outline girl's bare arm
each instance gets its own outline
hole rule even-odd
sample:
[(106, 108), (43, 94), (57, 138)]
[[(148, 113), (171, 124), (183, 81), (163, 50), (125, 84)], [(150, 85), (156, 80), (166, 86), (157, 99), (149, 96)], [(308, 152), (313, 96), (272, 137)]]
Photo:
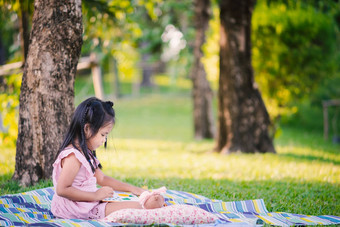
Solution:
[(132, 185), (115, 179), (111, 177), (107, 176), (98, 168), (97, 167), (95, 174), (95, 175), (97, 179), (97, 183), (101, 186), (108, 186), (117, 191), (123, 191), (130, 192), (138, 196), (146, 190), (143, 189)]
[(113, 190), (109, 187), (104, 187), (100, 189), (95, 192), (89, 192), (80, 190), (72, 186), (72, 184), (81, 166), (81, 164), (74, 154), (72, 153), (62, 160), (62, 170), (57, 183), (56, 190), (57, 195), (64, 197), (71, 200), (78, 201), (98, 201), (113, 195)]

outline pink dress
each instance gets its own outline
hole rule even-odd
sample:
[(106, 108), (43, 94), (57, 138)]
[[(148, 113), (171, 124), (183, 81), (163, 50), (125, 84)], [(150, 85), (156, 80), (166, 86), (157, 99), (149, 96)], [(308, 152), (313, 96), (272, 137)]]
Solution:
[[(59, 196), (55, 193), (53, 197), (51, 206), (51, 210), (54, 215), (59, 218), (65, 218), (69, 219), (73, 218), (86, 219), (99, 219), (105, 217), (105, 208), (107, 203), (103, 203), (99, 201), (89, 202), (81, 202), (73, 201), (63, 197)], [(94, 192), (98, 190), (96, 183), (96, 179), (91, 169), (90, 165), (83, 154), (74, 148), (65, 148), (59, 155), (57, 159), (53, 165), (53, 175), (52, 173), (54, 188), (56, 189), (58, 179), (60, 175), (62, 169), (61, 164), (62, 159), (74, 152), (75, 156), (82, 164), (72, 184), (72, 186), (83, 191)], [(97, 164), (100, 162), (96, 159)]]

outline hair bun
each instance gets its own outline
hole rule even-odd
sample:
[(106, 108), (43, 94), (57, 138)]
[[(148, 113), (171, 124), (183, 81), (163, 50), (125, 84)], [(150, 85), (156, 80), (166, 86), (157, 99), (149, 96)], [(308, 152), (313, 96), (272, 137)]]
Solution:
[(111, 106), (109, 107), (113, 107), (114, 103), (110, 101), (105, 102)]

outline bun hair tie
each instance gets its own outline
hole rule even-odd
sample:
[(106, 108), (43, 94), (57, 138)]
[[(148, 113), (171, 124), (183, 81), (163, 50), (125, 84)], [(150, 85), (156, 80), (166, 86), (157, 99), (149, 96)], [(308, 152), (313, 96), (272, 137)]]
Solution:
[(139, 198), (139, 202), (141, 205), (144, 210), (145, 208), (144, 206), (147, 201), (151, 196), (156, 195), (160, 195), (161, 193), (165, 193), (167, 189), (167, 188), (163, 186), (164, 187), (162, 187), (158, 189), (153, 190), (152, 192), (148, 191), (144, 191), (140, 196)]

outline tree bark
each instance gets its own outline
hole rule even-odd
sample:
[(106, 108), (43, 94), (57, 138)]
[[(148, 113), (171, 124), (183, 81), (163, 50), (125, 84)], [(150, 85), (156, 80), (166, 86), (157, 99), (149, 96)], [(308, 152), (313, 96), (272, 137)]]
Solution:
[(19, 22), (20, 26), (19, 31), (20, 29), (20, 42), (23, 59), (23, 62), (25, 62), (27, 57), (28, 52), (29, 40), (29, 1), (27, 0), (22, 0), (24, 1), (19, 1), (20, 9), (20, 17)]
[(15, 172), (12, 179), (19, 181), (21, 185), (25, 186), (36, 183), (41, 179), (49, 179), (52, 172), (52, 164), (68, 126), (74, 109), (74, 82), (76, 70), (82, 44), (82, 21), (81, 0), (60, 1), (58, 0), (36, 0), (34, 4), (34, 10), (29, 48), (24, 70), (21, 88), (19, 113), (18, 136), (17, 143)]
[(276, 152), (272, 140), (269, 136), (268, 132), (268, 128), (270, 124), (270, 119), (260, 93), (255, 84), (251, 62), (251, 41), (250, 37), (251, 31), (251, 17), (255, 1), (251, 0), (238, 1), (230, 0), (220, 1), (220, 19), (221, 23), (220, 34), (220, 72), (218, 96), (219, 109), (218, 112), (218, 133), (216, 150), (222, 153), (227, 153), (239, 151), (247, 153), (264, 152)]
[(209, 82), (206, 77), (206, 72), (200, 58), (204, 57), (203, 56), (202, 47), (206, 40), (205, 32), (208, 28), (210, 16), (210, 0), (194, 0), (194, 9), (195, 13), (194, 20), (196, 32), (194, 47), (194, 64), (191, 75), (193, 86), (192, 94), (194, 107), (193, 113), (194, 125), (195, 139), (214, 138), (215, 132), (214, 120), (212, 107), (212, 103), (213, 93), (210, 87)]

